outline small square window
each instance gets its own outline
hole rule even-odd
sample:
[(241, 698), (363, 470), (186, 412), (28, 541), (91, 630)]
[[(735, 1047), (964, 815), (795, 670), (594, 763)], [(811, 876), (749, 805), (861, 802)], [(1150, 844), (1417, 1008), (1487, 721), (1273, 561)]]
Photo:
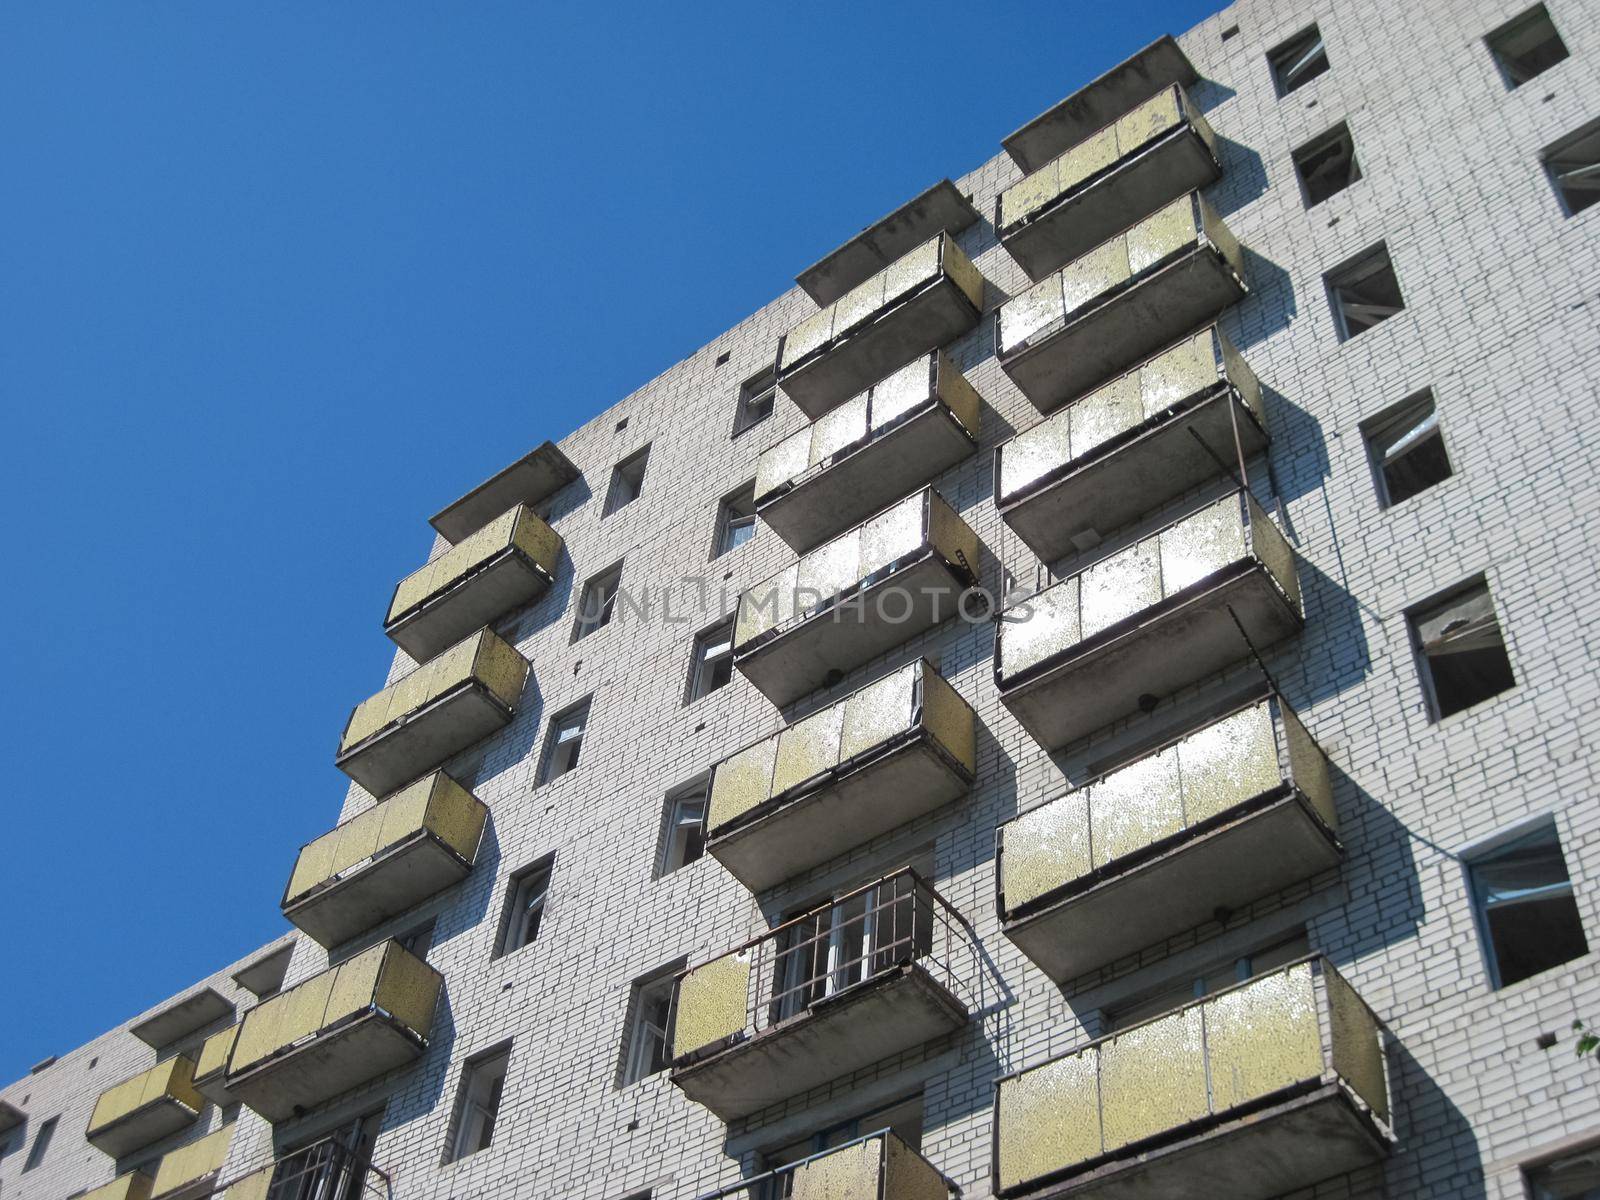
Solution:
[(1328, 273), (1325, 278), (1341, 340), (1347, 340), (1367, 331), (1404, 310), (1404, 302), (1386, 245), (1381, 243)]
[(624, 1066), (622, 1080), (624, 1086), (661, 1072), (669, 1065), (668, 1032), (676, 973), (684, 966), (681, 962), (663, 968), (633, 984), (630, 1007), (631, 1016), (624, 1051)]
[(553, 867), (553, 857), (547, 857), (512, 876), (509, 883), (505, 913), (502, 919), (500, 937), (496, 957), (515, 952), (536, 939), (546, 906)]
[(511, 1048), (504, 1047), (470, 1061), (464, 1067), (459, 1091), (454, 1136), (448, 1161), (462, 1160), (491, 1146), (501, 1104)]
[(731, 681), (733, 666), (732, 640), (733, 634), (733, 620), (729, 619), (702, 633), (695, 640), (686, 702), (692, 702), (726, 685)]
[(542, 782), (548, 783), (572, 771), (578, 766), (580, 752), (585, 737), (591, 702), (586, 700), (551, 719)]
[(616, 465), (613, 470), (609, 489), (602, 516), (607, 517), (636, 500), (642, 493), (650, 451), (650, 447), (646, 446)]
[(746, 381), (741, 385), (733, 434), (737, 436), (746, 430), (766, 420), (773, 414), (777, 390), (775, 370), (769, 369)]
[(665, 875), (693, 863), (703, 856), (705, 847), (705, 826), (707, 806), (707, 782), (703, 780), (668, 795), (665, 804), (665, 817), (658, 874)]
[(571, 641), (579, 641), (609, 624), (615, 611), (623, 564), (618, 563), (590, 579), (584, 584), (580, 595), (578, 613)]
[(1600, 1147), (1592, 1147), (1528, 1169), (1526, 1176), (1531, 1200), (1600, 1200)]
[(1542, 2), (1489, 34), (1486, 41), (1508, 87), (1514, 89), (1569, 57), (1569, 52), (1553, 23), (1545, 6)]
[(1583, 956), (1589, 950), (1554, 822), (1546, 822), (1534, 830), (1467, 858), (1474, 907), (1484, 941), (1493, 986), (1505, 987)]
[(1292, 158), (1302, 187), (1305, 206), (1311, 208), (1361, 179), (1361, 172), (1355, 154), (1352, 137), (1346, 124), (1341, 123), (1295, 151)]
[(1399, 503), (1450, 477), (1453, 472), (1447, 453), (1432, 392), (1425, 391), (1410, 398), (1363, 424), (1362, 429), (1377, 483), (1380, 501), (1385, 507)]
[(1417, 608), (1408, 615), (1434, 718), (1440, 719), (1466, 709), (1512, 688), (1516, 683), (1488, 587), (1481, 578)]
[(1543, 156), (1546, 168), (1568, 214), (1575, 215), (1600, 201), (1600, 121), (1595, 121), (1548, 148)]
[(721, 499), (718, 508), (716, 538), (713, 559), (727, 553), (750, 540), (755, 535), (757, 519), (754, 492), (755, 485), (753, 480)]
[(23, 1172), (31, 1171), (40, 1165), (44, 1160), (60, 1117), (51, 1117), (41, 1123), (24, 1163)]
[(1279, 97), (1286, 96), (1330, 69), (1322, 36), (1317, 26), (1313, 25), (1269, 53), (1268, 59)]

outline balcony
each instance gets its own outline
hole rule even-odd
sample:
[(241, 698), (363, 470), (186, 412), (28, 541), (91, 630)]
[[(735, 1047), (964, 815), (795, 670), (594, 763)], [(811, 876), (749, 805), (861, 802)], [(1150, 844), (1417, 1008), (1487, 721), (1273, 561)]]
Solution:
[(925, 660), (919, 660), (733, 755), (714, 766), (710, 784), (707, 851), (754, 893), (769, 888), (965, 795), (975, 773), (975, 716), (965, 701)]
[(994, 1191), (998, 1197), (1035, 1199), (1190, 1196), (1203, 1181), (1203, 1194), (1238, 1200), (1268, 1200), (1378, 1162), (1391, 1148), (1386, 1071), (1377, 1018), (1325, 959), (1318, 957), (1296, 962), (996, 1083)]
[(231, 1121), (213, 1132), (168, 1153), (161, 1158), (154, 1177), (150, 1200), (199, 1200), (212, 1194), (211, 1184), (215, 1182), (227, 1156), (234, 1126)]
[(978, 970), (973, 935), (962, 916), (912, 872), (907, 869), (836, 899), (678, 977), (671, 1034), (672, 1082), (726, 1122), (743, 1117), (961, 1028), (969, 1018), (967, 995)]
[(780, 1195), (795, 1200), (841, 1200), (883, 1197), (887, 1200), (949, 1200), (960, 1191), (930, 1163), (889, 1129), (884, 1129), (701, 1196), (696, 1200), (763, 1200)]
[(271, 1122), (280, 1121), (418, 1059), (425, 1051), (442, 983), (440, 974), (391, 940), (377, 945), (261, 1003), (246, 1013), (229, 1060), (226, 1078), (228, 1092)]
[(547, 441), (433, 516), (429, 522), (448, 542), (458, 544), (503, 514), (520, 505), (536, 507), (581, 475), (578, 469), (554, 443)]
[(1242, 248), (1199, 194), (1193, 192), (1145, 218), (1003, 305), (998, 314), (997, 344), (1001, 366), (1036, 407), (1046, 413), (1176, 340), (1183, 334), (1213, 319), (1247, 293)]
[(1034, 280), (1068, 263), (1125, 228), (1129, 221), (1152, 213), (1184, 194), (1217, 180), (1221, 173), (1215, 134), (1179, 84), (1173, 84), (1122, 115), (1002, 193), (997, 202), (996, 226), (1003, 245)]
[(1213, 919), (1217, 909), (1236, 910), (1337, 865), (1341, 856), (1327, 758), (1280, 697), (1273, 693), (1069, 793), (1021, 814), (1000, 827), (997, 906), (1005, 934), (1059, 984)]
[(529, 669), (527, 661), (508, 643), (487, 629), (479, 631), (354, 708), (341, 739), (336, 765), (375, 797), (387, 794), (479, 742), (511, 722)]
[(947, 343), (976, 326), (983, 304), (983, 277), (947, 233), (939, 233), (789, 330), (780, 345), (778, 379), (783, 390), (812, 420), (915, 358)]
[(341, 1138), (328, 1138), (289, 1154), (266, 1166), (230, 1182), (220, 1195), (226, 1200), (393, 1200), (395, 1189), (390, 1176), (367, 1161), (367, 1156), (353, 1152)]
[(940, 232), (956, 235), (978, 220), (979, 214), (968, 199), (946, 178), (870, 226), (796, 277), (796, 283), (819, 305), (828, 305)]
[(194, 1064), (191, 1059), (177, 1055), (104, 1091), (97, 1100), (85, 1135), (90, 1144), (113, 1158), (120, 1158), (192, 1125), (204, 1106), (203, 1098), (193, 1085)]
[(153, 1178), (143, 1171), (134, 1171), (119, 1176), (111, 1182), (81, 1194), (77, 1200), (150, 1200)]
[(552, 584), (562, 544), (559, 536), (527, 506), (521, 505), (503, 514), (400, 582), (396, 588), (385, 623), (385, 633), (416, 661), (424, 663), (454, 643), (541, 596)]
[(1011, 158), (1026, 172), (1034, 172), (1157, 93), (1176, 84), (1192, 86), (1199, 76), (1173, 37), (1165, 35), (1001, 140)]
[(758, 516), (797, 552), (805, 552), (836, 533), (871, 516), (976, 451), (981, 403), (975, 390), (942, 351), (919, 358), (764, 452), (758, 461), (755, 491)]
[(208, 1101), (221, 1107), (234, 1103), (234, 1097), (227, 1091), (225, 1076), (228, 1059), (238, 1032), (238, 1025), (232, 1025), (207, 1038), (202, 1045), (197, 1058), (193, 1082), (196, 1089)]
[(823, 686), (837, 682), (844, 674), (954, 616), (960, 595), (978, 580), (978, 540), (970, 528), (932, 488), (924, 488), (859, 526), (809, 552), (782, 573), (741, 595), (734, 629), (734, 663), (775, 704), (782, 707)]
[(471, 872), (488, 813), (483, 803), (441, 770), (423, 777), (306, 845), (301, 851), (281, 903), (285, 917), (323, 946), (331, 948), (400, 914), (464, 878)]
[(1223, 472), (1223, 465), (1261, 451), (1268, 442), (1258, 379), (1215, 325), (1196, 333), (1050, 416), (996, 449), (994, 502), (1003, 519), (1044, 562), (1052, 562), (1080, 548), (1097, 544), (1104, 533), (1125, 525)]
[(128, 1028), (131, 1034), (159, 1053), (207, 1026), (235, 1015), (235, 1004), (213, 988), (204, 987), (168, 1005)]
[(1304, 620), (1293, 551), (1253, 498), (1239, 491), (1203, 507), (1001, 614), (996, 645), (996, 679), (1004, 702), (1042, 746), (1055, 750), (1249, 656), (1251, 644), (1261, 650), (1298, 631)]

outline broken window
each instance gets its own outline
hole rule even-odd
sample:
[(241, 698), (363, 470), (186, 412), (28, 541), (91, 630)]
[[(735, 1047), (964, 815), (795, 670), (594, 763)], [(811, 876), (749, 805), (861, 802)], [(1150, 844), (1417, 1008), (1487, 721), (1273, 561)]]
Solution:
[(1600, 1195), (1600, 1148), (1592, 1147), (1542, 1164), (1527, 1171), (1527, 1181), (1531, 1200), (1593, 1200)]
[(669, 965), (634, 983), (630, 1007), (632, 1014), (624, 1047), (622, 1084), (627, 1085), (664, 1070), (670, 1064), (668, 1035), (676, 974), (685, 965), (681, 962)]
[(462, 1159), (491, 1146), (501, 1104), (511, 1048), (506, 1047), (472, 1061), (465, 1066), (461, 1083), (456, 1118), (456, 1130), (449, 1157), (451, 1161)]
[(547, 743), (546, 760), (542, 781), (547, 783), (577, 768), (586, 730), (591, 701), (586, 700), (552, 719)]
[(750, 540), (756, 532), (755, 484), (752, 480), (721, 500), (718, 507), (716, 542), (712, 558), (719, 557)]
[(1569, 53), (1553, 23), (1544, 4), (1539, 4), (1489, 34), (1486, 41), (1508, 87), (1514, 89), (1568, 57)]
[(622, 564), (618, 563), (590, 579), (584, 586), (580, 598), (578, 615), (572, 639), (578, 641), (595, 632), (609, 623), (614, 613), (619, 590)]
[(1329, 64), (1322, 36), (1317, 26), (1313, 25), (1269, 53), (1269, 62), (1279, 97), (1285, 96), (1329, 70)]
[(637, 499), (642, 492), (649, 455), (650, 447), (646, 446), (615, 466), (602, 516), (608, 516)]
[(1595, 121), (1547, 149), (1544, 156), (1546, 167), (1569, 215), (1581, 212), (1600, 200), (1600, 121)]
[(731, 681), (733, 666), (733, 623), (730, 619), (697, 636), (694, 647), (687, 701), (692, 702), (726, 685)]
[(1302, 188), (1306, 207), (1311, 208), (1362, 178), (1355, 155), (1353, 141), (1347, 126), (1342, 123), (1293, 152), (1293, 160)]
[(1497, 987), (1508, 986), (1587, 954), (1587, 943), (1554, 822), (1548, 822), (1533, 831), (1469, 858), (1468, 867), (1475, 909), (1485, 943), (1492, 980)]
[(1481, 579), (1438, 600), (1431, 601), (1411, 614), (1411, 623), (1435, 720), (1468, 708), (1509, 689), (1515, 684), (1507, 651), (1487, 585)]
[(1332, 271), (1325, 277), (1341, 339), (1346, 340), (1367, 331), (1403, 310), (1405, 306), (1386, 245), (1380, 244)]
[(505, 914), (502, 920), (501, 935), (496, 957), (511, 953), (533, 942), (537, 936), (547, 904), (553, 866), (553, 855), (547, 857), (515, 874), (510, 881)]
[(662, 851), (658, 874), (667, 874), (693, 863), (703, 856), (705, 848), (705, 828), (708, 782), (703, 779), (667, 796)]
[(1362, 425), (1377, 482), (1380, 500), (1386, 506), (1397, 504), (1448, 478), (1453, 474), (1432, 394), (1424, 391)]
[(769, 369), (741, 384), (734, 430), (735, 437), (749, 428), (769, 418), (774, 410), (777, 388), (775, 370)]

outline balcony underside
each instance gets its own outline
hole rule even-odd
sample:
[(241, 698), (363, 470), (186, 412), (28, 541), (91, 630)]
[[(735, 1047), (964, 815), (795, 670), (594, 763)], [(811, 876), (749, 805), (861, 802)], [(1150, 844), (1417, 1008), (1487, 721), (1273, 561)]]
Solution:
[(418, 663), (426, 662), (479, 629), (490, 625), (503, 616), (534, 601), (548, 590), (552, 581), (545, 571), (519, 549), (512, 546), (464, 578), (386, 626), (385, 633)]
[(1191, 1200), (1198, 1195), (1226, 1197), (1230, 1200), (1270, 1200), (1365, 1167), (1386, 1157), (1389, 1145), (1372, 1120), (1341, 1085), (1330, 1082), (1310, 1092), (1281, 1099), (1166, 1145), (1112, 1160), (1083, 1174), (1042, 1186), (1022, 1185), (1002, 1193), (1010, 1200), (1054, 1200), (1069, 1197), (1091, 1200)]
[(710, 838), (706, 850), (752, 892), (759, 892), (842, 854), (961, 797), (971, 786), (971, 776), (925, 733), (867, 765), (851, 771), (829, 785), (757, 813), (752, 818)]
[(234, 1097), (274, 1124), (295, 1115), (296, 1109), (309, 1109), (419, 1058), (425, 1049), (419, 1038), (378, 1012), (367, 1012), (346, 1025), (324, 1033), (298, 1047), (228, 1077), (228, 1089)]
[(935, 282), (878, 314), (834, 344), (800, 361), (779, 376), (782, 390), (814, 421), (839, 403), (864, 390), (914, 358), (946, 344), (973, 328), (980, 315), (951, 276), (943, 273)]
[(919, 560), (853, 596), (842, 605), (830, 607), (735, 657), (735, 665), (758, 690), (781, 708), (950, 618), (956, 613), (957, 600), (970, 581), (956, 574), (934, 551), (927, 551)]
[(968, 198), (945, 178), (850, 240), (796, 276), (796, 282), (818, 305), (827, 306), (940, 231), (956, 234), (968, 227), (980, 217)]
[(1303, 621), (1263, 566), (1247, 559), (1080, 644), (1053, 663), (1001, 689), (1002, 700), (1044, 747), (1055, 750), (1140, 709), (1140, 696), (1148, 694), (1158, 699), (1247, 657), (1250, 650), (1229, 613), (1236, 613), (1255, 646), (1261, 650), (1298, 630)]
[(961, 1028), (969, 1017), (964, 1005), (916, 964), (901, 965), (818, 1002), (800, 1014), (698, 1062), (672, 1070), (672, 1081), (689, 1097), (726, 1121), (744, 1117)]
[(1122, 870), (1109, 863), (1111, 873), (1071, 894), (1030, 904), (1025, 914), (1004, 922), (1003, 932), (1054, 980), (1064, 982), (1214, 919), (1217, 908), (1237, 909), (1339, 864), (1341, 850), (1327, 829), (1297, 792), (1282, 790), (1267, 795), (1267, 802), (1213, 826), (1175, 836), (1165, 847)]
[(506, 726), (512, 718), (510, 710), (482, 686), (471, 682), (420, 708), (398, 725), (390, 725), (337, 757), (336, 765), (374, 796), (386, 795)]
[(200, 1114), (181, 1101), (171, 1096), (164, 1096), (86, 1135), (86, 1140), (97, 1149), (117, 1160), (158, 1141), (191, 1126)]
[(1051, 411), (1175, 341), (1181, 335), (1209, 321), (1247, 294), (1245, 285), (1222, 256), (1208, 245), (1189, 250), (1163, 267), (1103, 297), (1070, 319), (1060, 330), (1002, 359), (1002, 368), (1042, 413)]
[(546, 441), (526, 455), (442, 510), (430, 519), (430, 524), (452, 544), (457, 544), (518, 504), (536, 505), (581, 475), (576, 466), (554, 443)]
[(837, 533), (871, 517), (975, 451), (977, 442), (944, 404), (935, 403), (891, 431), (867, 443), (796, 486), (759, 506), (758, 515), (792, 548), (803, 554)]
[(286, 918), (324, 947), (336, 946), (401, 913), (463, 879), (471, 871), (471, 864), (427, 830), (421, 830), (369, 863), (284, 908)]
[(1026, 221), (1001, 235), (1004, 246), (1035, 281), (1070, 262), (1127, 228), (1130, 223), (1156, 211), (1182, 195), (1215, 181), (1222, 174), (1219, 163), (1192, 124), (1185, 123), (1154, 144), (1147, 146), (1064, 195)]
[(999, 507), (1002, 518), (1044, 562), (1054, 562), (1077, 549), (1076, 539), (1091, 534), (1093, 541), (1147, 513), (1228, 469), (1237, 470), (1234, 423), (1236, 417), (1240, 445), (1248, 458), (1267, 446), (1267, 433), (1230, 386), (1223, 385), (1191, 406), (1141, 426), (1126, 439), (1105, 445), (1055, 478), (1041, 480), (1032, 491)]
[(1031, 173), (1167, 87), (1176, 84), (1191, 85), (1198, 77), (1194, 68), (1170, 34), (1155, 41), (1001, 140), (1002, 145), (1023, 170)]

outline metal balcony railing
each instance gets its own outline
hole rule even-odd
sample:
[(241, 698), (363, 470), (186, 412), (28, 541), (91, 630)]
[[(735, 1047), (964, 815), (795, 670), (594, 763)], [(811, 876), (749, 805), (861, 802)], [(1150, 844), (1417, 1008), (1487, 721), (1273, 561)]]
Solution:
[(996, 203), (996, 227), (1005, 247), (1034, 279), (1059, 267), (1186, 192), (1213, 182), (1221, 173), (1214, 132), (1179, 84), (1171, 85), (1110, 122), (1002, 193)]
[(743, 1200), (949, 1200), (960, 1195), (960, 1189), (927, 1160), (889, 1129), (881, 1129), (783, 1166), (698, 1196), (697, 1200), (728, 1200), (737, 1196)]
[(1191, 192), (1144, 218), (1004, 304), (997, 312), (996, 344), (1002, 368), (1040, 411), (1048, 412), (1162, 348), (1186, 332), (1212, 320), (1247, 293), (1243, 248), (1200, 194)]
[[(670, 1040), (674, 1084), (725, 1119), (745, 1115), (959, 1028), (969, 1017), (979, 966), (974, 935), (966, 919), (913, 871), (905, 869), (835, 899), (679, 976), (675, 991)], [(810, 1051), (799, 1058), (788, 1042), (799, 1039)]]
[(1377, 1019), (1326, 959), (1313, 955), (996, 1081), (992, 1186), (999, 1197), (1201, 1195), (1262, 1200), (1299, 1190), (1380, 1159), (1391, 1145), (1387, 1075)]
[(800, 553), (880, 510), (976, 450), (981, 405), (977, 393), (942, 351), (918, 358), (765, 451), (758, 460), (755, 493), (758, 515)]
[(241, 1177), (220, 1191), (221, 1200), (392, 1200), (394, 1190), (391, 1176), (371, 1163), (367, 1157), (338, 1138), (329, 1138), (285, 1156), (266, 1167)]

